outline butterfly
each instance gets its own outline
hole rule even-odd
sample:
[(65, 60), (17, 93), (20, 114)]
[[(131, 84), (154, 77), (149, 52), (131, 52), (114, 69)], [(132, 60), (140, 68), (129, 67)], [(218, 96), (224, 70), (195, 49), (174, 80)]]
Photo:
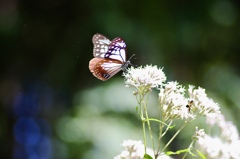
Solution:
[(94, 58), (90, 60), (89, 64), (89, 68), (93, 75), (97, 78), (103, 81), (107, 80), (113, 76), (121, 70), (125, 71), (128, 66), (128, 65), (132, 65), (130, 61), (131, 60), (126, 61), (126, 44), (124, 40), (122, 38), (118, 37), (114, 38), (111, 42), (108, 38), (101, 34), (95, 34), (92, 39), (93, 45), (94, 43), (93, 54)]

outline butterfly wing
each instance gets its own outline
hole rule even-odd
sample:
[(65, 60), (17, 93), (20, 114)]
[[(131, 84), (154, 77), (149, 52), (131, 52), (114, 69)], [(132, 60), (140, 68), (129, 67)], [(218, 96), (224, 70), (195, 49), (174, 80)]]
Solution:
[(126, 44), (124, 40), (122, 38), (118, 37), (114, 39), (111, 41), (103, 35), (101, 34), (95, 34), (92, 39), (92, 41), (94, 45), (93, 53), (94, 57), (108, 58), (118, 60), (122, 62), (125, 62), (126, 60)]
[(93, 54), (95, 58), (91, 59), (89, 63), (89, 68), (93, 75), (99, 79), (104, 81), (110, 78), (121, 70), (122, 70), (126, 62), (126, 44), (123, 39), (118, 37), (114, 39), (111, 41), (103, 35), (101, 34), (95, 34), (92, 39), (94, 45)]
[(103, 35), (101, 34), (95, 34), (92, 39), (92, 41), (94, 45), (93, 53), (94, 57), (99, 57), (104, 58), (106, 53), (108, 52), (109, 45), (111, 44), (111, 41)]
[(122, 62), (123, 64), (126, 60), (126, 44), (122, 38), (118, 37), (114, 39), (113, 39), (111, 43), (110, 42), (109, 46), (107, 53), (106, 51), (105, 58), (108, 58), (118, 60)]
[(122, 63), (120, 61), (112, 59), (113, 60), (109, 59), (97, 58), (93, 58), (89, 63), (89, 68), (93, 75), (99, 79), (104, 81), (107, 80), (113, 76), (117, 73), (122, 69)]

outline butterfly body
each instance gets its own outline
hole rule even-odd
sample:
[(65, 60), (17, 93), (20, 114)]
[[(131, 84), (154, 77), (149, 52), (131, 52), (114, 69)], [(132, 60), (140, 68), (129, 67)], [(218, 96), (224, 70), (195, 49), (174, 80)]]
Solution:
[(92, 39), (94, 46), (93, 52), (94, 58), (90, 60), (89, 64), (89, 68), (93, 75), (99, 79), (104, 81), (107, 80), (117, 73), (121, 70), (125, 70), (130, 63), (131, 65), (130, 60), (126, 61), (126, 44), (122, 38), (118, 37), (114, 39), (111, 41), (104, 36), (100, 34), (95, 34)]

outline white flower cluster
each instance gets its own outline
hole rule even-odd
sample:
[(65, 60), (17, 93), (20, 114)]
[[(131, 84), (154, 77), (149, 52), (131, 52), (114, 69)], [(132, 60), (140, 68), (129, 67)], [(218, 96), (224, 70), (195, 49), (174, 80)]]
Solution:
[(200, 138), (197, 142), (197, 147), (198, 145), (199, 149), (207, 158), (212, 159), (217, 159), (215, 158), (222, 159), (236, 159), (240, 158), (240, 153), (239, 149), (240, 145), (240, 141), (238, 131), (235, 125), (234, 125), (230, 122), (225, 120), (223, 115), (221, 114), (214, 114), (216, 115), (208, 116), (207, 118), (207, 122), (209, 125), (216, 126), (220, 129), (220, 134), (217, 136), (212, 137), (212, 136), (207, 135), (206, 134), (204, 138)]
[(211, 116), (208, 116), (206, 122), (211, 126), (216, 126), (220, 129), (221, 135), (220, 133), (221, 138), (222, 138), (226, 141), (230, 143), (232, 143), (239, 140), (240, 142), (239, 137), (239, 135), (237, 127), (231, 122), (230, 121), (226, 121), (223, 115), (221, 114), (215, 114)]
[[(175, 119), (185, 119), (183, 120), (191, 119), (195, 119), (196, 115), (205, 116), (216, 113), (220, 113), (219, 109), (219, 105), (210, 98), (206, 94), (204, 89), (200, 87), (198, 89), (194, 89), (194, 86), (189, 86), (188, 90), (188, 94), (189, 98), (185, 98), (185, 89), (181, 85), (176, 82), (171, 82), (165, 83), (166, 79), (165, 73), (160, 69), (156, 66), (146, 65), (148, 66), (135, 68), (131, 67), (123, 74), (125, 77), (125, 82), (127, 86), (132, 86), (138, 89), (136, 93), (135, 91), (135, 95), (139, 93), (145, 93), (152, 89), (150, 88), (155, 88), (159, 89), (159, 102), (160, 110), (162, 110), (163, 116), (164, 121)], [(187, 104), (192, 100), (191, 106)]]
[(166, 77), (164, 72), (163, 72), (161, 67), (160, 69), (156, 66), (147, 65), (144, 67), (141, 66), (137, 68), (130, 67), (127, 71), (123, 73), (123, 76), (125, 76), (125, 82), (127, 86), (133, 86), (137, 88), (137, 89), (141, 88), (152, 89), (150, 88), (155, 88), (159, 86), (164, 82), (166, 81)]
[[(194, 89), (194, 86), (189, 86), (188, 90), (188, 94), (189, 98), (185, 98), (185, 89), (180, 85), (176, 82), (168, 82), (168, 83), (164, 85), (160, 88), (159, 99), (160, 108), (164, 113), (163, 115), (165, 120), (178, 119), (178, 118), (183, 119), (195, 119), (196, 116), (207, 116), (213, 114), (220, 113), (219, 109), (220, 109), (219, 105), (212, 100), (211, 98), (207, 97), (207, 94), (205, 93), (205, 89), (204, 89), (200, 87), (198, 89)], [(189, 105), (189, 101), (191, 101), (191, 105)]]
[(184, 96), (185, 89), (180, 85), (176, 82), (169, 82), (160, 88), (159, 99), (160, 109), (161, 109), (163, 113), (162, 114), (164, 121), (166, 121), (179, 118), (183, 119), (194, 118), (194, 116), (190, 113), (189, 113), (187, 108), (186, 107), (187, 103), (187, 99)]
[[(144, 146), (141, 141), (131, 140), (125, 140), (122, 145), (125, 149), (125, 150), (121, 152), (121, 154), (113, 158), (116, 159), (144, 159)], [(154, 158), (154, 151), (153, 153), (152, 149), (147, 148), (147, 154)], [(157, 159), (171, 159), (171, 157), (164, 155), (159, 155)]]
[[(132, 67), (124, 73), (126, 86), (134, 86), (137, 90), (137, 93), (135, 95), (142, 93), (141, 95), (143, 96), (153, 88), (156, 88), (159, 92), (158, 97), (162, 120), (163, 122), (167, 122), (176, 119), (188, 120), (192, 120), (199, 116), (205, 116), (207, 122), (211, 127), (216, 126), (220, 131), (219, 137), (213, 137), (205, 134), (204, 130), (196, 128), (195, 133), (193, 139), (197, 141), (197, 145), (199, 149), (207, 158), (212, 159), (218, 158), (219, 159), (234, 159), (240, 158), (240, 153), (239, 149), (240, 145), (239, 133), (235, 125), (232, 124), (232, 122), (227, 122), (224, 117), (220, 112), (220, 108), (218, 104), (208, 97), (204, 89), (200, 87), (196, 88), (190, 84), (187, 90), (187, 95), (185, 89), (179, 83), (175, 82), (171, 82), (165, 83), (166, 77), (163, 71), (155, 66), (148, 65), (144, 67), (134, 68)], [(141, 141), (126, 140), (128, 141), (124, 141), (123, 145), (125, 149), (121, 154), (115, 157), (115, 159), (142, 159), (144, 155), (144, 146)], [(147, 154), (154, 156), (152, 149), (147, 149)], [(163, 155), (158, 155), (158, 158), (171, 158), (163, 154)]]
[(206, 133), (205, 133), (204, 129), (198, 129), (198, 127), (195, 128), (195, 133), (193, 137), (195, 140), (199, 140), (205, 138), (206, 137)]
[(188, 91), (190, 99), (194, 100), (193, 101), (193, 105), (192, 109), (200, 115), (202, 116), (206, 116), (217, 113), (220, 113), (220, 108), (218, 104), (211, 99), (212, 98), (207, 97), (207, 94), (205, 93), (205, 89), (198, 87), (198, 89), (194, 89), (194, 88), (195, 87), (190, 85)]

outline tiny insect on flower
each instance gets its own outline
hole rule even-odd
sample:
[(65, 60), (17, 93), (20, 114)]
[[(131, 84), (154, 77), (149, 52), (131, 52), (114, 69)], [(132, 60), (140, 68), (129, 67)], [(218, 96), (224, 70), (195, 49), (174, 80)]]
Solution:
[(193, 105), (193, 100), (190, 100), (186, 106), (188, 109), (189, 113), (190, 113), (192, 105)]

